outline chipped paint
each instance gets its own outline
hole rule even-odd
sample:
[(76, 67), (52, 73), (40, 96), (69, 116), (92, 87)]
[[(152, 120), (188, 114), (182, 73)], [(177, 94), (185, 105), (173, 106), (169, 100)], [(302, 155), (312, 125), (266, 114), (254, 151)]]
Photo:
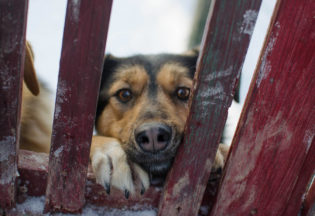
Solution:
[(68, 100), (67, 95), (71, 95), (71, 88), (67, 85), (66, 81), (62, 80), (61, 79), (58, 83), (58, 87), (57, 92), (56, 101), (57, 103), (61, 103), (68, 102)]
[(62, 146), (60, 147), (54, 151), (54, 155), (57, 159), (62, 151), (63, 151), (64, 147), (65, 146)]
[(246, 34), (250, 36), (251, 36), (254, 30), (255, 24), (258, 14), (258, 12), (254, 10), (248, 10), (244, 13), (243, 18), (243, 20), (240, 29), (240, 33)]
[(59, 104), (58, 103), (55, 105), (55, 109), (54, 118), (57, 119), (58, 118), (61, 111), (61, 108)]
[(264, 52), (264, 54), (261, 60), (260, 70), (257, 77), (256, 81), (257, 87), (259, 87), (262, 80), (266, 79), (271, 71), (272, 69), (270, 61), (268, 59), (269, 54), (271, 53), (275, 45), (279, 34), (280, 24), (281, 23), (277, 22), (274, 24), (275, 30), (273, 33), (273, 35), (271, 35), (267, 46)]
[(174, 195), (178, 195), (182, 192), (185, 187), (189, 186), (190, 182), (189, 176), (189, 172), (185, 172), (185, 173), (178, 181), (174, 186), (173, 189), (173, 193)]
[(306, 153), (308, 152), (311, 145), (313, 141), (315, 135), (315, 131), (313, 126), (313, 131), (312, 129), (306, 130), (304, 135), (303, 142), (306, 146)]
[(81, 0), (72, 0), (73, 10), (73, 15), (72, 17), (74, 22), (78, 22), (79, 21), (79, 17), (80, 9)]
[(0, 146), (6, 146), (5, 151), (0, 151), (0, 162), (3, 162), (8, 161), (10, 156), (14, 156), (13, 149), (14, 151), (12, 143), (14, 143), (16, 142), (16, 138), (13, 136), (5, 136), (3, 140), (0, 141)]
[(233, 72), (233, 68), (234, 67), (230, 66), (226, 69), (221, 71), (217, 71), (206, 75), (206, 76), (204, 80), (204, 81), (208, 82), (216, 79), (223, 78), (231, 76), (232, 72)]
[(224, 90), (222, 85), (221, 82), (216, 82), (216, 86), (215, 87), (211, 87), (207, 89), (206, 89), (200, 93), (200, 97), (205, 100), (211, 97), (222, 94)]

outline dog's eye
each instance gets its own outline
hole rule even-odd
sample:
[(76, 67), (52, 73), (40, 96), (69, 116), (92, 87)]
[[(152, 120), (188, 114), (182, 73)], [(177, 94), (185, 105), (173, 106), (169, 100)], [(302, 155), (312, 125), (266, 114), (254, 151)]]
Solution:
[(178, 99), (183, 100), (188, 100), (189, 98), (190, 93), (190, 89), (185, 87), (180, 87), (176, 90), (176, 94), (178, 98)]
[(121, 102), (125, 103), (131, 100), (132, 98), (132, 92), (128, 89), (123, 89), (119, 90), (116, 94), (116, 96)]

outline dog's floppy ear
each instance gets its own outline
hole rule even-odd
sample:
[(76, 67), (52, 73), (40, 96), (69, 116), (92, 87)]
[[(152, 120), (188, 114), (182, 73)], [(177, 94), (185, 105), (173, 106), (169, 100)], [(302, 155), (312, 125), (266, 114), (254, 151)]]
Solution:
[(110, 54), (106, 54), (104, 60), (103, 66), (103, 70), (101, 82), (101, 88), (106, 81), (107, 81), (114, 69), (118, 64), (120, 59)]
[(24, 80), (26, 85), (33, 95), (38, 95), (40, 90), (39, 89), (39, 84), (37, 78), (35, 69), (34, 64), (34, 54), (31, 46), (29, 42), (28, 41), (26, 42), (25, 53), (24, 74)]

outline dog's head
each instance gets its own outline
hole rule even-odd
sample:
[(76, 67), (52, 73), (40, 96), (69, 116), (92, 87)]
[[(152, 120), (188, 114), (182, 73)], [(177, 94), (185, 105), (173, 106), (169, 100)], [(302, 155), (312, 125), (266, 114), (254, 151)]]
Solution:
[(191, 93), (192, 81), (195, 70), (198, 53), (193, 52), (188, 54), (178, 55), (163, 54), (159, 55), (139, 55), (126, 58), (118, 58), (108, 55), (105, 60), (98, 105), (96, 120), (96, 128), (98, 133), (105, 136), (114, 137), (120, 140), (123, 147), (127, 154), (129, 159), (141, 165), (152, 176), (161, 176), (165, 175), (171, 165), (177, 149), (182, 139), (186, 120), (188, 115), (188, 100)]

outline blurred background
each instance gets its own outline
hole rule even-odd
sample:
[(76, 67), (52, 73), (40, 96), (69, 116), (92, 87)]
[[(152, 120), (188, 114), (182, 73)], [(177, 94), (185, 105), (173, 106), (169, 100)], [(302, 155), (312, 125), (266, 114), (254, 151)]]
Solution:
[[(106, 53), (110, 53), (117, 56), (125, 56), (135, 54), (150, 54), (163, 52), (178, 53), (182, 52), (199, 43), (201, 37), (204, 24), (210, 3), (210, 0), (114, 0), (113, 5), (106, 49)], [(40, 77), (55, 94), (58, 79), (59, 61), (61, 49), (66, 7), (67, 0), (29, 0), (29, 7), (27, 29), (27, 38), (32, 44), (35, 54), (35, 66)], [(276, 0), (263, 0), (261, 8), (245, 62), (243, 68), (241, 79), (240, 103), (244, 101), (250, 82), (266, 32), (274, 6)]]

